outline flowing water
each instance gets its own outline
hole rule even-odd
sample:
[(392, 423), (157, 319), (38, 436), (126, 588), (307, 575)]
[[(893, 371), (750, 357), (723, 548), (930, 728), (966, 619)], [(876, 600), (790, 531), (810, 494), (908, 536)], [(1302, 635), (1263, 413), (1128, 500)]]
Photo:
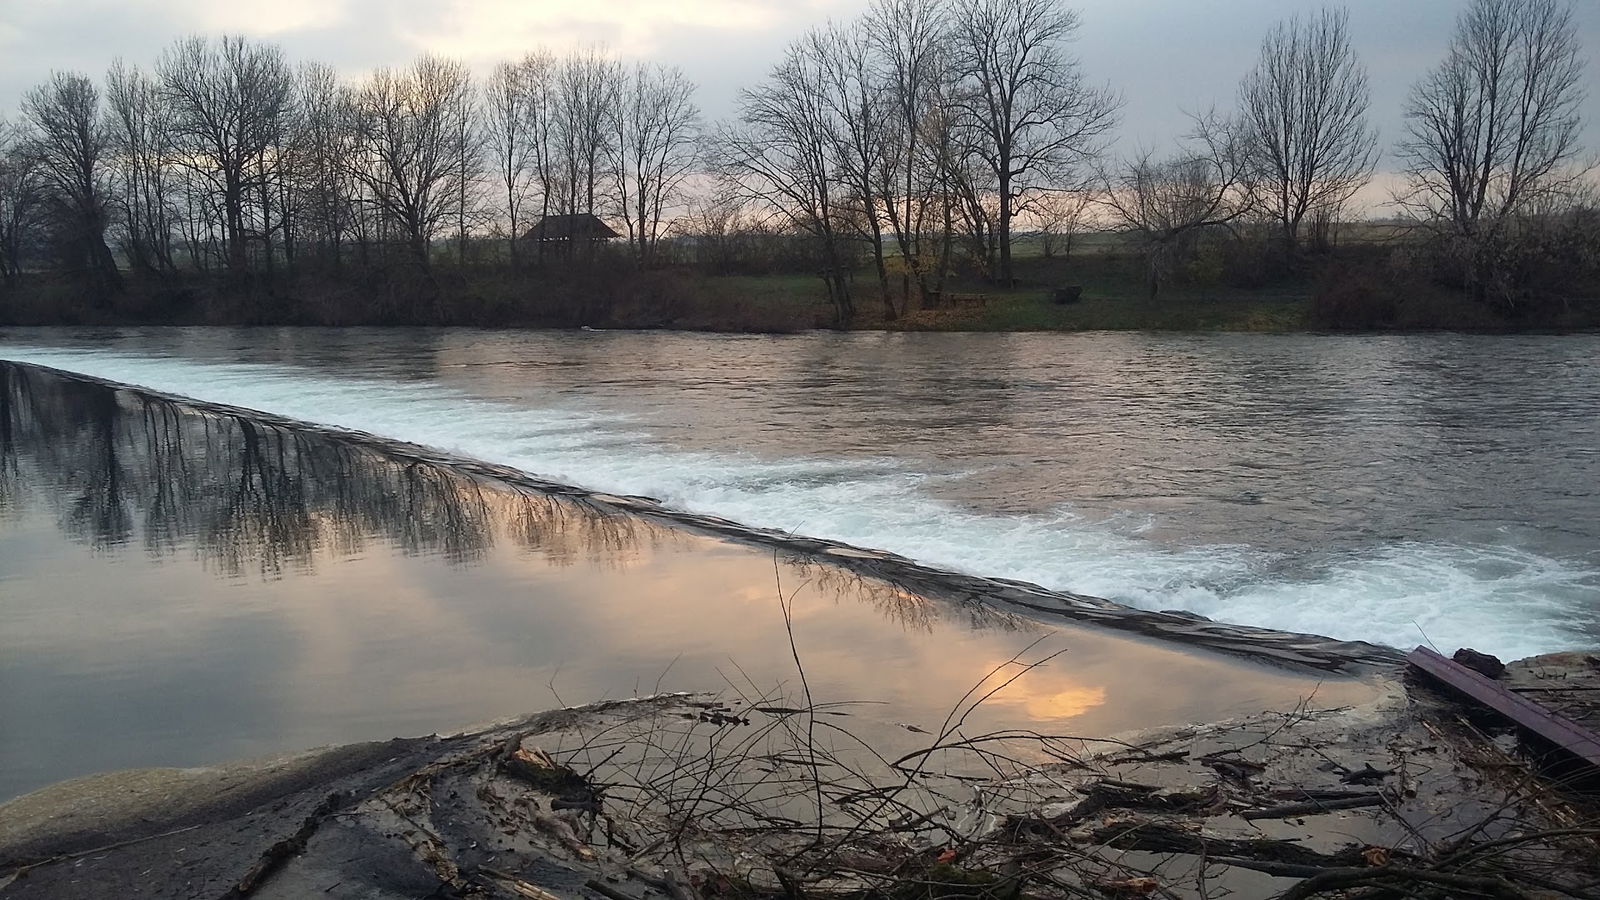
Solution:
[[(1008, 727), (1099, 736), (1155, 725), (1363, 700), (1372, 688), (1352, 679), (1327, 680), (1099, 631), (1012, 616), (929, 582), (918, 591), (820, 564), (814, 558), (700, 535), (594, 504), (306, 429), (215, 413), (30, 367), (0, 362), (0, 799), (69, 776), (115, 768), (203, 764), (327, 744), (447, 731), (556, 705), (672, 689), (721, 692), (730, 702), (793, 706), (812, 696), (831, 722), (883, 748), (926, 740), (970, 687), (992, 695), (965, 719), (970, 733)], [(795, 685), (797, 659), (805, 664), (804, 688)]]
[(657, 497), (672, 506), (895, 552), (938, 565), (1103, 596), (1142, 608), (1182, 608), (1219, 619), (1394, 644), (1469, 645), (1510, 657), (1593, 644), (1600, 635), (1600, 336), (1335, 336), (1091, 334), (819, 334), (785, 337), (613, 332), (491, 332), (462, 330), (11, 330), (0, 336), (0, 357), (431, 445), (591, 488)]

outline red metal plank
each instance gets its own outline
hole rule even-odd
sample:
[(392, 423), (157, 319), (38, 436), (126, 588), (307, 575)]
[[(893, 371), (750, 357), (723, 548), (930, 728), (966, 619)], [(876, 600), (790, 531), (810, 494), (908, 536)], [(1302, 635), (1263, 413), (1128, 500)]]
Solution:
[(1569, 719), (1565, 718), (1493, 681), (1427, 648), (1419, 647), (1406, 656), (1410, 665), (1436, 679), (1444, 685), (1505, 716), (1520, 726), (1542, 737), (1596, 767), (1600, 767), (1600, 737)]

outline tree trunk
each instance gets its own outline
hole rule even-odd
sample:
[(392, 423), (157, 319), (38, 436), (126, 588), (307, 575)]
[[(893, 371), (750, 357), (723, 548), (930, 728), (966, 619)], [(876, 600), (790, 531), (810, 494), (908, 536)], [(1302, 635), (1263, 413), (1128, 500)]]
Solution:
[(999, 184), (999, 211), (996, 230), (1000, 261), (1000, 284), (1006, 288), (1013, 287), (1014, 281), (1011, 247), (1011, 228), (1012, 210), (1011, 179), (1009, 175), (1002, 175)]

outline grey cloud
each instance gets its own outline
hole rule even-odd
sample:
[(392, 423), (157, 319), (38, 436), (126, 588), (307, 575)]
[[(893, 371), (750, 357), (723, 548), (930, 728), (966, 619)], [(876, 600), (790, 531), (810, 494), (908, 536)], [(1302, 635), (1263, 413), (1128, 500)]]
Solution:
[[(1123, 146), (1160, 146), (1185, 130), (1184, 112), (1230, 105), (1238, 79), (1251, 67), (1262, 32), (1277, 18), (1321, 5), (1311, 0), (1229, 0), (1225, 2), (1174, 2), (1170, 0), (1077, 0), (1084, 24), (1074, 49), (1092, 79), (1112, 84), (1127, 100), (1119, 136)], [(0, 0), (0, 112), (13, 111), (22, 92), (56, 68), (101, 73), (115, 56), (149, 65), (170, 40), (203, 27), (198, 5), (181, 0), (150, 0), (142, 5), (48, 3)], [(757, 81), (773, 65), (786, 43), (810, 25), (855, 15), (867, 0), (816, 0), (806, 4), (753, 0), (750, 6), (778, 24), (761, 32), (682, 24), (659, 26), (651, 37), (658, 60), (680, 66), (701, 85), (701, 101), (709, 119), (731, 115), (739, 88)], [(338, 23), (270, 34), (295, 58), (325, 61), (353, 76), (376, 65), (403, 63), (424, 49), (429, 34), (444, 33), (462, 13), (487, 0), (343, 0), (328, 0), (339, 9)], [(1402, 133), (1401, 103), (1410, 84), (1441, 56), (1463, 0), (1349, 0), (1353, 33), (1372, 78), (1374, 120), (1387, 146)], [(545, 36), (533, 29), (527, 36), (529, 50), (546, 36), (617, 41), (618, 29), (562, 17)], [(1600, 3), (1581, 2), (1576, 7), (1589, 56), (1600, 54)], [(1600, 90), (1585, 101), (1591, 148), (1600, 145)], [(593, 0), (585, 9), (606, 9), (606, 0)]]

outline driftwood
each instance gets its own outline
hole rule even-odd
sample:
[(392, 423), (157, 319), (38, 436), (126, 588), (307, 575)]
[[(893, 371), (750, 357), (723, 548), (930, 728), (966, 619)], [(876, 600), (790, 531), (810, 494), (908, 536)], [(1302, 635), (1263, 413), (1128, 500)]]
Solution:
[(241, 898), (250, 896), (293, 856), (304, 851), (310, 838), (324, 822), (352, 802), (355, 798), (346, 792), (334, 792), (317, 805), (294, 833), (270, 846), (262, 855), (259, 861), (235, 884), (224, 894), (223, 898)]
[(1245, 820), (1278, 819), (1341, 810), (1378, 806), (1387, 801), (1381, 794), (1372, 794), (1334, 799), (1312, 800), (1306, 802), (1244, 811), (1238, 814)]

